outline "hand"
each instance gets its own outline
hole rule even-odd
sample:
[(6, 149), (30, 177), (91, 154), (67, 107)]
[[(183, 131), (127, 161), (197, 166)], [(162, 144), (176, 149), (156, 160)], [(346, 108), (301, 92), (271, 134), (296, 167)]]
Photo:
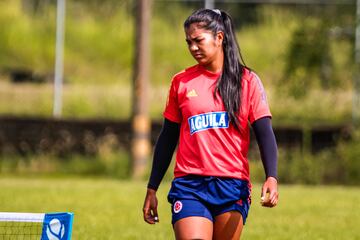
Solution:
[(278, 201), (278, 197), (279, 195), (277, 185), (277, 180), (273, 177), (268, 177), (263, 185), (262, 190), (261, 198), (261, 202), (262, 206), (267, 207), (274, 207), (277, 205)]
[(158, 202), (156, 195), (156, 191), (148, 188), (144, 203), (143, 209), (143, 213), (144, 221), (150, 224), (154, 224), (159, 221), (157, 210)]

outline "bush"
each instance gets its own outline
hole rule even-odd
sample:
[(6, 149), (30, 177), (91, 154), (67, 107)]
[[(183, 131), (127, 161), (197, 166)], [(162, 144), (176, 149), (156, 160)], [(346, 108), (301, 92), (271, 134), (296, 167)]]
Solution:
[(121, 148), (116, 136), (112, 134), (108, 134), (103, 137), (98, 139), (89, 137), (86, 141), (85, 152), (82, 154), (78, 153), (64, 152), (60, 149), (53, 148), (52, 152), (44, 152), (40, 151), (31, 153), (24, 152), (23, 154), (19, 154), (9, 151), (0, 155), (0, 174), (18, 174), (63, 175), (78, 175), (101, 176), (111, 177), (124, 179), (129, 177), (130, 173), (130, 158), (128, 152)]
[(342, 162), (343, 168), (341, 174), (343, 178), (343, 182), (349, 184), (356, 185), (360, 185), (360, 163), (359, 159), (360, 153), (360, 130), (356, 130), (358, 131), (353, 132), (351, 141), (341, 141), (337, 148), (337, 158)]
[(359, 160), (360, 152), (360, 136), (359, 131), (353, 133), (351, 140), (340, 140), (337, 146), (333, 149), (327, 149), (315, 154), (300, 152), (299, 150), (291, 151), (280, 151), (279, 164), (279, 177), (282, 182), (291, 183), (320, 184), (345, 184), (356, 185), (360, 184), (360, 164)]
[[(360, 153), (360, 130), (353, 132), (350, 139), (343, 139), (339, 141), (336, 147), (325, 149), (317, 153), (311, 153), (308, 151), (297, 148), (289, 149), (279, 148), (278, 176), (281, 183), (292, 184), (335, 184), (360, 185), (360, 163), (359, 159)], [(254, 182), (263, 182), (265, 177), (262, 163), (257, 153), (255, 156), (251, 156), (251, 159), (256, 159), (250, 161), (250, 166), (251, 180)], [(250, 154), (250, 155), (254, 155), (255, 148)]]

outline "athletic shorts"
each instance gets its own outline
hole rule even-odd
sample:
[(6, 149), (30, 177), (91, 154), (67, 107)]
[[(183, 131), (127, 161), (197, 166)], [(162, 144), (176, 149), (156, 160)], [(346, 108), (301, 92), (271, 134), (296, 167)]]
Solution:
[(173, 179), (171, 188), (168, 195), (168, 200), (172, 207), (172, 224), (183, 218), (194, 216), (198, 216), (207, 218), (212, 221), (214, 221), (216, 216), (229, 211), (237, 211), (241, 213), (243, 220), (243, 224), (245, 224), (251, 202), (251, 188), (249, 182), (244, 180), (228, 178), (191, 175), (186, 176)]

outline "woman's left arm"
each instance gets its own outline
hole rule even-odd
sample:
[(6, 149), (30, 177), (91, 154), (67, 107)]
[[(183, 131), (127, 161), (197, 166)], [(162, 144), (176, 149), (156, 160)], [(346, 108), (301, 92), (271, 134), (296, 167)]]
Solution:
[(268, 207), (273, 207), (277, 205), (278, 201), (278, 194), (279, 196), (277, 185), (277, 164), (278, 160), (277, 153), (277, 146), (275, 136), (272, 128), (271, 121), (271, 117), (265, 117), (257, 120), (252, 123), (252, 127), (254, 131), (259, 148), (266, 176), (265, 184), (263, 184), (261, 198), (263, 206)]

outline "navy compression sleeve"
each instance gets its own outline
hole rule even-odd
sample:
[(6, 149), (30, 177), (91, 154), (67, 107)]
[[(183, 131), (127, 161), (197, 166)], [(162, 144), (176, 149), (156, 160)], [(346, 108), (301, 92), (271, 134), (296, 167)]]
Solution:
[(180, 133), (180, 124), (170, 121), (165, 118), (164, 121), (163, 126), (155, 146), (153, 160), (152, 168), (150, 178), (148, 184), (148, 188), (156, 190), (160, 184), (168, 168), (172, 158), (172, 156), (177, 145)]
[(275, 136), (271, 125), (271, 121), (270, 117), (265, 117), (255, 121), (252, 125), (260, 151), (262, 161), (264, 166), (266, 177), (275, 177), (277, 180), (277, 146)]

